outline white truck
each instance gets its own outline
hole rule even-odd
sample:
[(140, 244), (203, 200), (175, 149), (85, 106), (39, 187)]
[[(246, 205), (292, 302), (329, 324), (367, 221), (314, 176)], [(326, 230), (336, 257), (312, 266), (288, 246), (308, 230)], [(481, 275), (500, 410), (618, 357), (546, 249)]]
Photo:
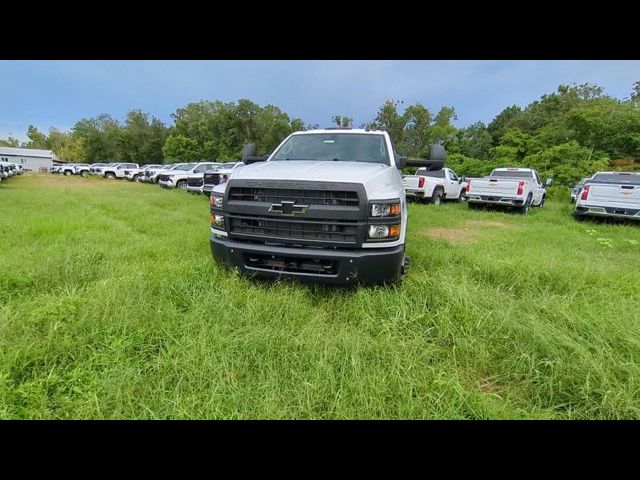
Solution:
[(586, 180), (577, 196), (574, 216), (579, 219), (589, 216), (625, 218), (635, 220), (640, 220), (640, 172), (598, 172)]
[(466, 197), (467, 183), (452, 170), (448, 168), (430, 171), (425, 168), (418, 168), (414, 175), (403, 175), (403, 182), (407, 196), (414, 197), (428, 201), (436, 205), (440, 205), (443, 200), (449, 200), (464, 201)]
[(139, 165), (135, 163), (118, 163), (102, 168), (102, 174), (104, 178), (109, 179), (121, 179), (125, 178), (125, 171), (129, 169), (139, 168)]
[(158, 184), (166, 188), (175, 188), (186, 189), (188, 179), (191, 175), (203, 173), (213, 167), (215, 164), (211, 162), (202, 162), (198, 163), (191, 163), (179, 165), (171, 171), (162, 173), (158, 175)]
[(144, 172), (149, 169), (153, 169), (162, 168), (164, 165), (156, 164), (151, 164), (147, 165), (143, 165), (138, 168), (131, 168), (125, 169), (124, 174), (125, 178), (130, 181), (139, 182), (144, 175)]
[(405, 243), (408, 214), (405, 191), (399, 167), (422, 166), (433, 169), (443, 168), (444, 147), (431, 145), (430, 160), (411, 160), (396, 154), (387, 132), (358, 129), (334, 128), (303, 131), (291, 134), (266, 158), (254, 158), (250, 147), (244, 149), (242, 159), (248, 165), (234, 170), (228, 180), (215, 186), (210, 196), (211, 228), (210, 246), (215, 260), (248, 274), (275, 278), (284, 277), (316, 282), (349, 285), (368, 283), (394, 282), (400, 278), (406, 264)]
[(531, 168), (507, 168), (495, 168), (488, 177), (480, 178), (473, 178), (467, 179), (467, 189), (466, 194), (469, 208), (475, 208), (481, 205), (494, 205), (514, 208), (524, 214), (528, 213), (530, 206), (543, 207), (546, 195), (546, 186), (550, 186), (554, 181), (550, 178), (543, 184), (537, 171)]
[(89, 175), (90, 171), (90, 165), (88, 164), (75, 164), (73, 168), (73, 174), (75, 175), (79, 175), (83, 177), (87, 177)]
[(170, 164), (162, 165), (158, 168), (150, 168), (144, 171), (144, 177), (140, 180), (149, 183), (157, 183), (159, 174), (168, 172), (172, 170), (179, 165), (184, 165), (180, 163), (174, 163)]
[(90, 165), (89, 174), (91, 175), (98, 176), (102, 176), (104, 168), (108, 167), (112, 165), (111, 163), (102, 163), (98, 162), (100, 163), (94, 163)]
[(211, 192), (216, 186), (225, 182), (229, 179), (235, 170), (244, 166), (244, 162), (225, 162), (214, 168), (214, 169), (205, 171), (203, 177), (203, 182), (202, 193), (209, 196)]
[(203, 194), (204, 176), (205, 172), (213, 172), (223, 164), (217, 163), (213, 163), (211, 167), (203, 172), (193, 174), (188, 177), (187, 182), (187, 189), (190, 193), (199, 194)]

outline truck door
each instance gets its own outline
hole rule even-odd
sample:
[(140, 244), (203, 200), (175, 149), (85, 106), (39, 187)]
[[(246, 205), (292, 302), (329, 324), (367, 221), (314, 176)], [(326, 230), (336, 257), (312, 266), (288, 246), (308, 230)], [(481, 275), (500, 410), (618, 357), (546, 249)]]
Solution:
[(446, 198), (451, 199), (456, 199), (460, 196), (460, 191), (462, 187), (456, 174), (452, 170), (446, 169), (446, 175), (445, 184)]
[(541, 181), (537, 171), (533, 171), (535, 182), (533, 193), (532, 204), (538, 206), (536, 205), (540, 205), (543, 196), (545, 192), (545, 189)]

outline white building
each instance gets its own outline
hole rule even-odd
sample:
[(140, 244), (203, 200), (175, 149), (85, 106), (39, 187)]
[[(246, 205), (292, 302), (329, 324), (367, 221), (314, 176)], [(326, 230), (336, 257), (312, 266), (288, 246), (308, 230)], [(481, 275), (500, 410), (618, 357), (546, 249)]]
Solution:
[(23, 170), (37, 172), (47, 170), (55, 163), (60, 163), (53, 152), (48, 150), (26, 148), (0, 147), (0, 161), (5, 162), (9, 162), (22, 165)]

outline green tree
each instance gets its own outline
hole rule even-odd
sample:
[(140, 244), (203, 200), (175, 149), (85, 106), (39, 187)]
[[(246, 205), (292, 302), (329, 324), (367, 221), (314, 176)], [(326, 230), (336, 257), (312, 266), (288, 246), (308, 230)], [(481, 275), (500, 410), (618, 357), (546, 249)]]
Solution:
[(23, 145), (28, 148), (45, 149), (49, 149), (50, 146), (47, 140), (47, 136), (43, 133), (38, 130), (34, 125), (29, 125), (27, 132), (27, 136), (30, 140)]
[(175, 134), (171, 133), (166, 139), (163, 149), (164, 158), (171, 162), (176, 161), (186, 162), (201, 158), (200, 149), (197, 140), (185, 136), (180, 134)]

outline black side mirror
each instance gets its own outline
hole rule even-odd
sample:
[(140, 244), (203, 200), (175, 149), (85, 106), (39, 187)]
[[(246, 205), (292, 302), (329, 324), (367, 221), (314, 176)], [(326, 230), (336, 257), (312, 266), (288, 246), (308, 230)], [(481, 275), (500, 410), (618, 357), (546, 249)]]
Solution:
[(262, 161), (266, 161), (270, 155), (259, 156), (255, 156), (256, 146), (255, 142), (250, 144), (245, 144), (242, 150), (241, 161), (245, 164), (249, 164)]
[(401, 169), (406, 167), (407, 166), (406, 161), (407, 161), (407, 157), (398, 155), (396, 153), (395, 158), (395, 163), (397, 168)]
[(545, 186), (549, 187), (550, 186), (553, 184), (553, 178), (547, 178), (545, 184)]

